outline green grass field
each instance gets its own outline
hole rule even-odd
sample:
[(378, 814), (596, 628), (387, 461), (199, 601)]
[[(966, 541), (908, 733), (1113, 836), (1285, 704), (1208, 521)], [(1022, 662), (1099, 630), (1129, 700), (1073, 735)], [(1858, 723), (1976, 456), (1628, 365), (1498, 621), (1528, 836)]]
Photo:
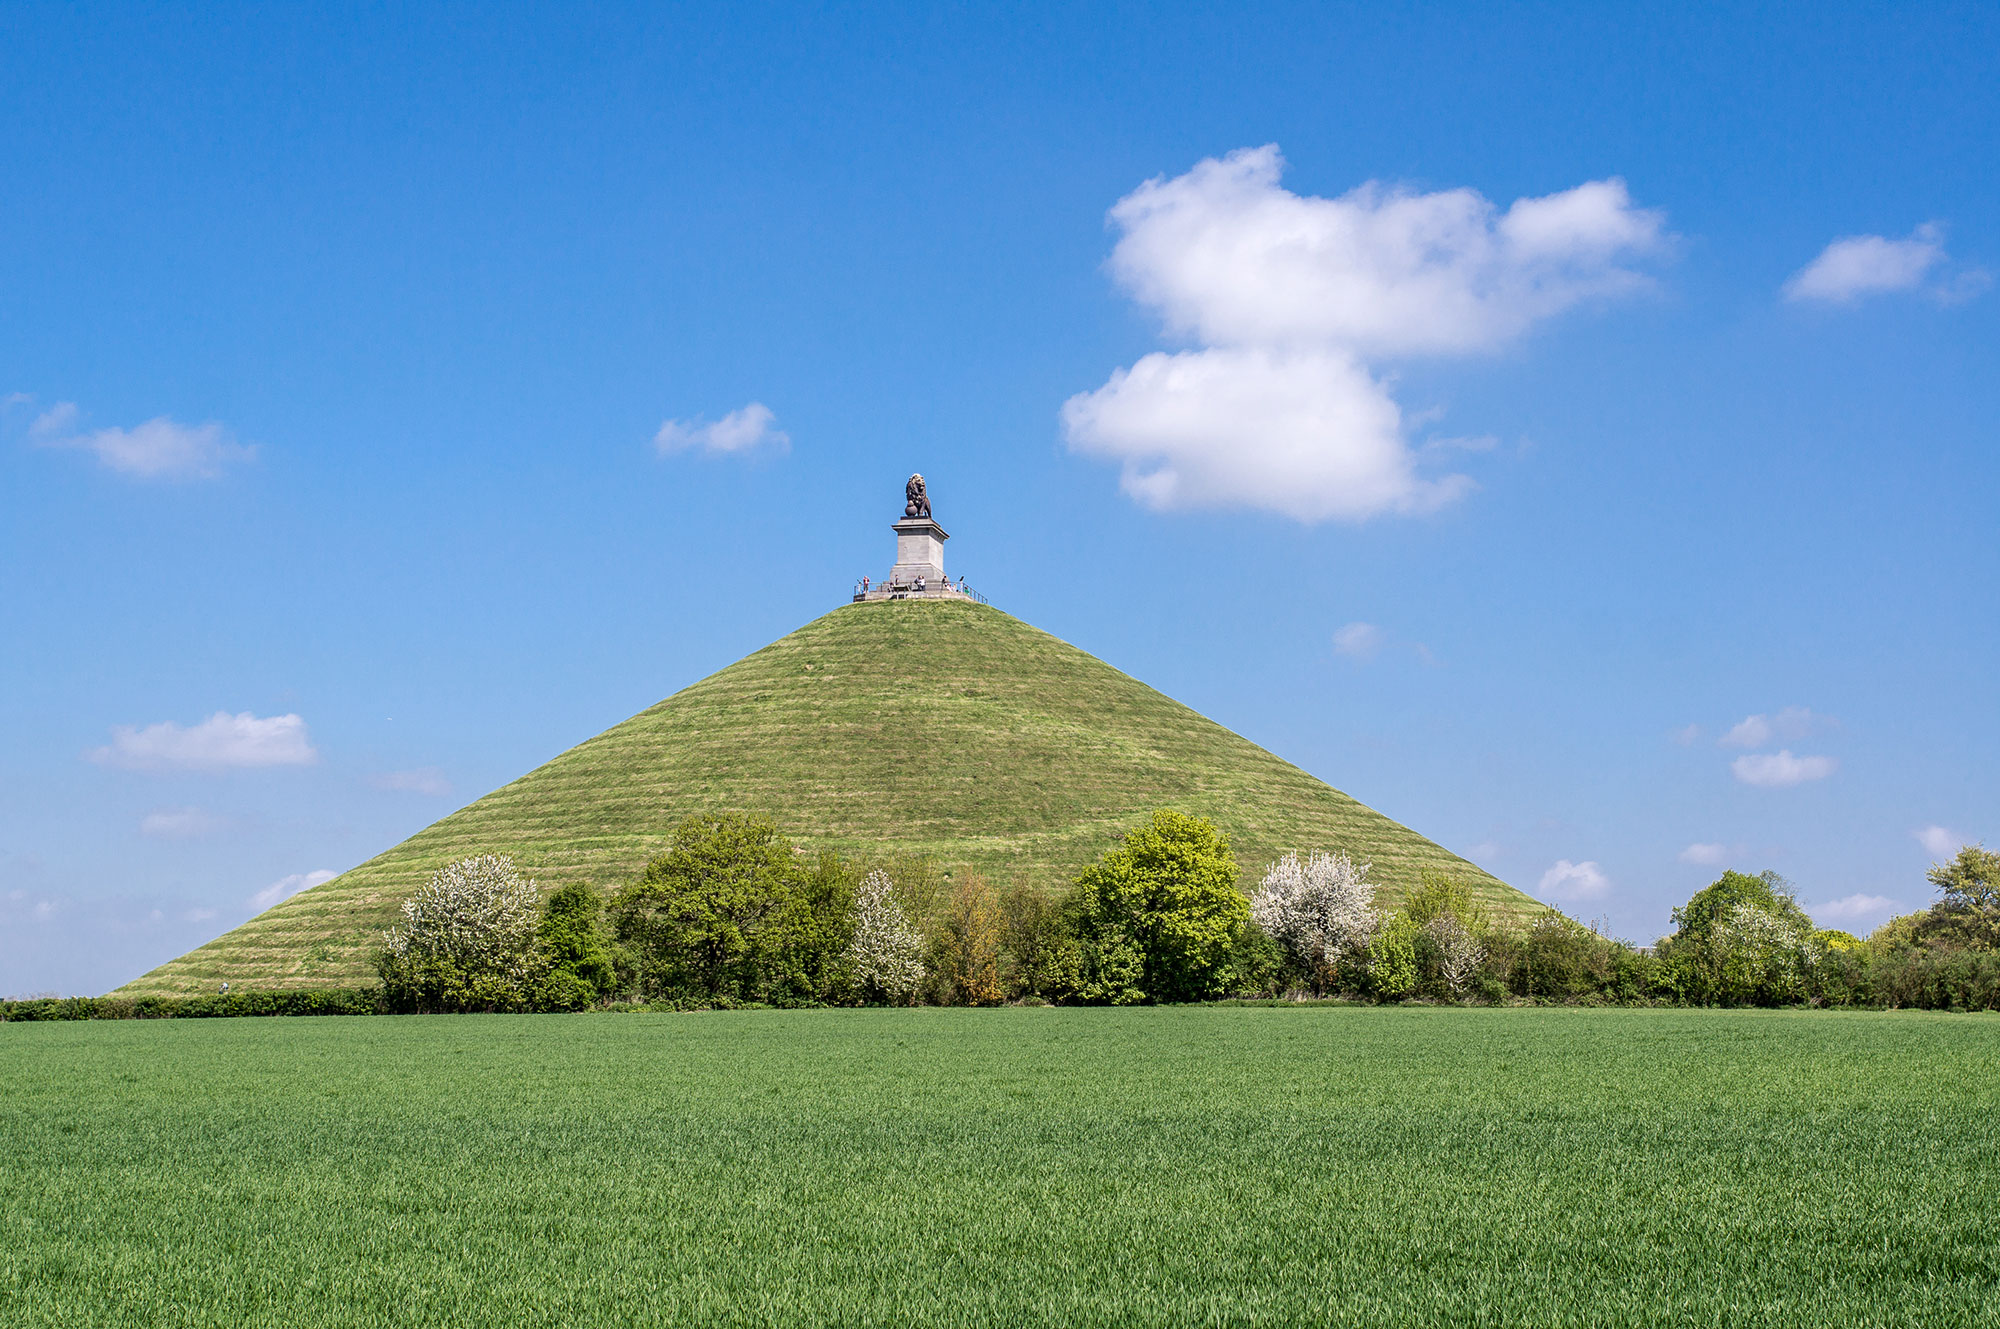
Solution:
[(2000, 1323), (2000, 1018), (1904, 1014), (1285, 1007), (758, 1012), (647, 1016), (375, 1018), (0, 1025), (0, 1321), (15, 1328), (89, 1325), (1212, 1324), (1935, 1325)]
[(900, 852), (931, 855), (942, 867), (978, 869), (1002, 884), (1019, 879), (1050, 886), (1067, 880), (1162, 805), (1211, 818), (1234, 839), (1239, 864), (1252, 875), (1286, 850), (1339, 849), (1371, 862), (1389, 903), (1431, 868), (1464, 881), (1499, 921), (1529, 921), (1546, 908), (1456, 855), (1089, 654), (998, 610), (968, 602), (904, 601), (844, 606), (598, 735), (328, 883), (283, 902), (218, 939), (120, 988), (125, 995), (216, 991), (219, 986), (293, 988), (374, 982), (371, 953), (407, 896), (446, 861), (475, 853), (508, 853), (548, 889), (580, 879), (610, 890), (629, 884), (687, 814), (735, 809), (769, 815), (803, 846), (865, 857)]

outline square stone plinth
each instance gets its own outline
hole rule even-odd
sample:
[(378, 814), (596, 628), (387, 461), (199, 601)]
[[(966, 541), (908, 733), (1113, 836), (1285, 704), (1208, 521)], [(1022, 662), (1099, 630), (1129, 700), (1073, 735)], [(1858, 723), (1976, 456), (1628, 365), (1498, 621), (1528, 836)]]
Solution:
[(909, 583), (919, 576), (941, 583), (944, 575), (942, 551), (944, 543), (950, 536), (934, 521), (927, 518), (907, 518), (892, 525), (897, 535), (897, 554), (890, 580), (899, 583)]

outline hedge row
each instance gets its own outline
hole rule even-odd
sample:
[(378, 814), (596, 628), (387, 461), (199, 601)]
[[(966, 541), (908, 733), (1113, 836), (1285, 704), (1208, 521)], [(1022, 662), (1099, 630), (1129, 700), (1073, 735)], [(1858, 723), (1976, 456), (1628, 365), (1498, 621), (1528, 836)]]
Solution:
[(366, 1015), (386, 1013), (380, 988), (295, 991), (250, 991), (177, 997), (74, 997), (0, 1001), (0, 1022), (126, 1019), (211, 1018), (266, 1016)]

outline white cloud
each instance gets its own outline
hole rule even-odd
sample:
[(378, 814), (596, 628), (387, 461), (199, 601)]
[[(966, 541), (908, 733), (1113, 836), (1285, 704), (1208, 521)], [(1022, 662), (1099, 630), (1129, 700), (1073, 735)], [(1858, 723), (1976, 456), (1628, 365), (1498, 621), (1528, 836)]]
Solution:
[(1835, 724), (1828, 716), (1817, 715), (1806, 707), (1790, 706), (1773, 715), (1755, 714), (1746, 717), (1718, 739), (1718, 746), (1757, 747), (1774, 741), (1783, 742), (1796, 741), (1831, 727)]
[(1296, 195), (1278, 184), (1285, 164), (1275, 144), (1203, 161), (1181, 177), (1148, 181), (1112, 208), (1109, 219), (1122, 233), (1109, 262), (1113, 274), (1136, 299), (1160, 313), (1168, 329), (1211, 345), (1335, 345), (1365, 355), (1451, 352), (1495, 348), (1525, 333), (1535, 323), (1592, 297), (1623, 294), (1647, 283), (1626, 261), (1661, 246), (1660, 214), (1634, 209), (1622, 180), (1595, 181), (1545, 198), (1517, 200), (1505, 213), (1469, 187), (1425, 194), (1368, 183), (1336, 199)]
[(188, 728), (167, 721), (145, 727), (121, 726), (112, 729), (112, 744), (87, 751), (86, 758), (100, 764), (131, 770), (215, 770), (309, 764), (318, 759), (301, 716), (294, 714), (261, 718), (247, 711), (235, 715), (219, 712)]
[(1595, 860), (1576, 863), (1564, 859), (1558, 861), (1542, 875), (1537, 892), (1545, 898), (1560, 901), (1581, 901), (1595, 898), (1605, 893), (1611, 884)]
[(1307, 522), (1433, 511), (1472, 488), (1468, 477), (1422, 478), (1403, 435), (1399, 407), (1379, 382), (1352, 356), (1336, 349), (1232, 347), (1147, 355), (1128, 369), (1118, 369), (1102, 388), (1072, 397), (1061, 410), (1067, 437), (1075, 451), (1122, 463), (1121, 487), (1144, 506), (1164, 511), (1204, 508), (1264, 508)]
[(194, 908), (185, 912), (182, 916), (183, 920), (189, 922), (203, 922), (211, 920), (218, 916), (218, 911), (208, 908)]
[(323, 869), (304, 873), (287, 875), (252, 895), (247, 902), (251, 907), (261, 912), (291, 896), (331, 880), (340, 874)]
[(1898, 907), (1898, 902), (1887, 897), (1858, 893), (1840, 899), (1809, 905), (1807, 911), (1817, 924), (1825, 926), (1833, 922), (1850, 922), (1867, 918), (1885, 916)]
[(789, 434), (774, 427), (775, 414), (761, 403), (754, 401), (712, 423), (697, 418), (665, 421), (655, 435), (654, 446), (662, 454), (696, 449), (712, 456), (746, 452), (767, 445), (781, 452), (790, 446)]
[(1968, 842), (1965, 838), (1942, 826), (1934, 824), (1911, 833), (1934, 860), (1948, 860), (1956, 856), (1960, 848)]
[(252, 459), (255, 449), (238, 443), (224, 426), (212, 421), (197, 425), (182, 424), (162, 415), (129, 429), (114, 427), (78, 432), (80, 414), (74, 403), (63, 402), (42, 413), (29, 428), (30, 439), (43, 446), (73, 448), (91, 452), (109, 469), (141, 479), (202, 479), (218, 477), (227, 465)]
[(1463, 856), (1475, 862), (1494, 860), (1503, 854), (1503, 846), (1495, 840), (1486, 840), (1468, 846)]
[(228, 824), (227, 820), (198, 807), (157, 810), (148, 814), (140, 822), (140, 832), (150, 837), (173, 839), (193, 838), (224, 829)]
[(1755, 786), (1769, 788), (1786, 787), (1826, 778), (1837, 770), (1838, 762), (1830, 756), (1795, 756), (1787, 749), (1774, 754), (1746, 754), (1731, 761), (1731, 769), (1738, 781)]
[(1697, 843), (1689, 844), (1678, 856), (1681, 862), (1691, 864), (1707, 866), (1719, 865), (1725, 861), (1730, 852), (1727, 846), (1719, 843)]
[(1648, 283), (1630, 261), (1664, 247), (1660, 215), (1632, 207), (1622, 180), (1597, 181), (1546, 198), (1518, 200), (1504, 212), (1470, 188), (1423, 194), (1370, 183), (1335, 199), (1296, 195), (1279, 184), (1284, 164), (1275, 145), (1203, 161), (1183, 176), (1149, 180), (1113, 207), (1108, 219), (1121, 233), (1108, 266), (1132, 297), (1158, 313), (1168, 334), (1193, 339), (1198, 349), (1152, 354), (1064, 404), (1062, 422), (1073, 449), (1122, 462), (1124, 490), (1155, 509), (1261, 507), (1307, 522), (1433, 511), (1471, 488), (1464, 476), (1420, 476), (1401, 410), (1371, 362), (1385, 357), (1467, 353), (1498, 348), (1581, 301), (1630, 293)]
[(381, 773), (369, 777), (369, 783), (375, 788), (388, 791), (408, 792), (432, 796), (446, 796), (452, 792), (453, 786), (443, 771), (435, 766)]
[(1333, 650), (1338, 654), (1361, 660), (1372, 659), (1382, 646), (1385, 635), (1378, 626), (1365, 622), (1357, 621), (1346, 624), (1333, 633)]
[(1703, 734), (1703, 729), (1701, 725), (1692, 723), (1671, 731), (1668, 736), (1673, 743), (1680, 746), (1690, 746), (1699, 740)]
[(1946, 259), (1941, 228), (1933, 222), (1918, 226), (1908, 238), (1894, 240), (1878, 235), (1858, 235), (1839, 238), (1829, 244), (1814, 260), (1787, 281), (1782, 292), (1788, 300), (1848, 303), (1865, 295), (1913, 289), (1921, 284), (1929, 272)]

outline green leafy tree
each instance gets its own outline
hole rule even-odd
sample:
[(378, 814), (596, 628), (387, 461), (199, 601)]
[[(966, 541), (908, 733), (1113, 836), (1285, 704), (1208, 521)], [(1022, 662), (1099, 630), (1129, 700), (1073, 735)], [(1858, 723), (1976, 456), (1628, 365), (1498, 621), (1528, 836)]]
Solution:
[(676, 828), (669, 848), (649, 863), (640, 879), (618, 895), (611, 909), (616, 936), (627, 948), (639, 989), (648, 995), (683, 1000), (774, 1000), (792, 1003), (816, 999), (842, 946), (841, 917), (851, 911), (851, 887), (837, 861), (804, 865), (770, 819), (739, 813), (690, 816)]
[(549, 1010), (580, 1010), (614, 991), (617, 984), (614, 962), (601, 924), (605, 901), (596, 889), (586, 883), (575, 883), (559, 889), (543, 901), (536, 942), (543, 962), (537, 992), (537, 1005)]
[(1934, 865), (1926, 875), (1940, 895), (1916, 929), (1925, 944), (1940, 944), (1980, 950), (2000, 949), (2000, 854), (1978, 845), (1965, 845), (1951, 862)]
[(1981, 845), (1964, 845), (1950, 863), (1933, 865), (1926, 877), (1940, 892), (1939, 905), (1953, 909), (1984, 911), (2000, 910), (2000, 854), (1986, 849)]
[(1802, 1000), (1813, 994), (1815, 970), (1826, 949), (1817, 941), (1817, 927), (1798, 902), (1788, 882), (1772, 871), (1756, 876), (1729, 870), (1672, 913), (1678, 929), (1659, 948), (1673, 986), (1684, 996), (1698, 1002), (1771, 1005)]
[(1233, 948), (1249, 917), (1249, 902), (1236, 885), (1237, 867), (1226, 838), (1209, 821), (1163, 808), (1079, 877), (1071, 903), (1077, 936), (1085, 943), (1086, 970), (1094, 968), (1104, 1001), (1135, 991), (1154, 1001), (1202, 1000), (1220, 995), (1227, 987)]
[(1672, 913), (1672, 921), (1678, 926), (1672, 941), (1681, 944), (1704, 941), (1742, 904), (1807, 931), (1814, 930), (1814, 923), (1798, 903), (1789, 883), (1777, 873), (1768, 871), (1755, 876), (1734, 871), (1725, 871), (1722, 876)]

